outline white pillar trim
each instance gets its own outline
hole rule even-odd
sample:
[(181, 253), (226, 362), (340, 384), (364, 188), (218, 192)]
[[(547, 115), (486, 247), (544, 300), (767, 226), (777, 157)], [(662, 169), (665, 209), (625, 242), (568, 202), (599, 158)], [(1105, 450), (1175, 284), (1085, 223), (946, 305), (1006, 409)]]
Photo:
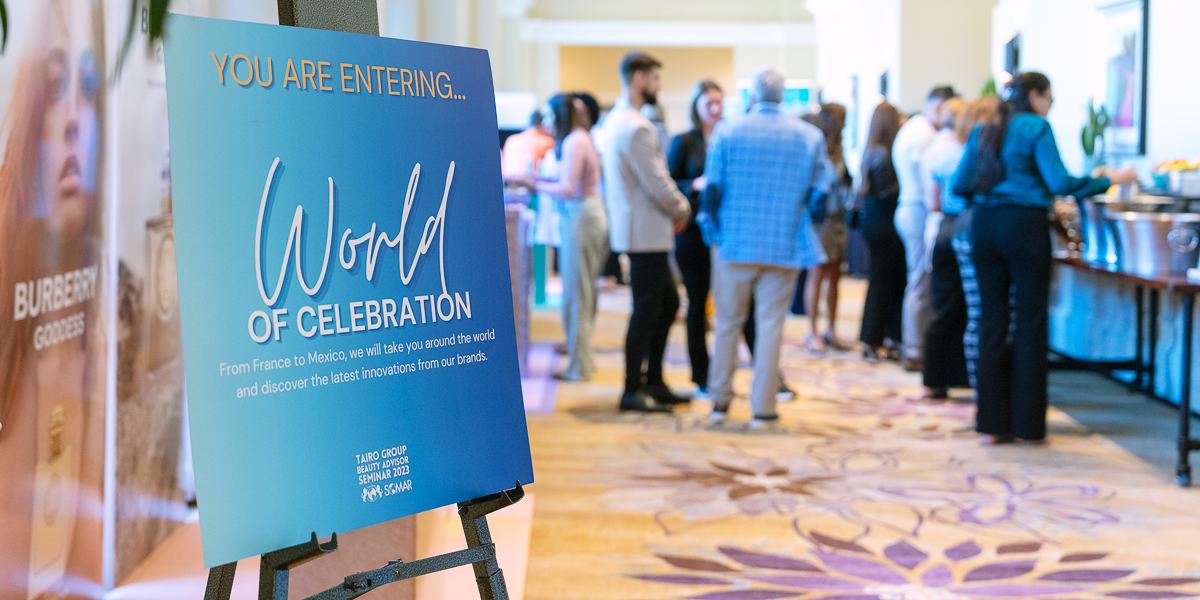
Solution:
[(502, 10), (503, 16), (510, 18), (524, 18), (533, 4), (535, 0), (501, 0)]
[(650, 21), (614, 20), (524, 19), (521, 23), (521, 37), (525, 42), (584, 46), (720, 47), (741, 46), (816, 45), (816, 25), (811, 22), (781, 21), (768, 22), (738, 21)]

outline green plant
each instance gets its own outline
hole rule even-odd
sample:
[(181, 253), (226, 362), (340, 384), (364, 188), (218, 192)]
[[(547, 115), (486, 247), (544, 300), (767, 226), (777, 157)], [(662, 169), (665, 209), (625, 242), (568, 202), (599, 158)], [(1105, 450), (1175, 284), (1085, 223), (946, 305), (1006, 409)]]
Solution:
[[(167, 17), (170, 0), (131, 0), (129, 24), (118, 57), (115, 75), (119, 75), (122, 66), (132, 44), (135, 32), (139, 26), (147, 35), (147, 43), (151, 44), (163, 38), (164, 25)], [(149, 6), (139, 7), (144, 2)]]
[(6, 6), (4, 0), (0, 0), (0, 53), (2, 53), (6, 47), (8, 23), (7, 12)]
[(1097, 140), (1103, 140), (1106, 129), (1109, 123), (1109, 116), (1104, 105), (1100, 105), (1100, 110), (1096, 111), (1092, 100), (1089, 100), (1088, 111), (1088, 121), (1083, 128), (1081, 136), (1081, 140), (1084, 152), (1087, 157), (1093, 157), (1095, 154)]
[(996, 84), (994, 77), (989, 77), (985, 83), (980, 93), (981, 97), (997, 96), (998, 94)]

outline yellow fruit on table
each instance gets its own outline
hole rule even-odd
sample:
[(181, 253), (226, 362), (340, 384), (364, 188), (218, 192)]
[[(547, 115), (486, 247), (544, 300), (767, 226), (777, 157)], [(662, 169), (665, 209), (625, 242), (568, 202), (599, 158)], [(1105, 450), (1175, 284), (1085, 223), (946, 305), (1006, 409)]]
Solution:
[(1157, 172), (1172, 172), (1195, 171), (1200, 170), (1200, 159), (1192, 160), (1176, 159), (1178, 160), (1165, 161), (1158, 164), (1153, 170)]

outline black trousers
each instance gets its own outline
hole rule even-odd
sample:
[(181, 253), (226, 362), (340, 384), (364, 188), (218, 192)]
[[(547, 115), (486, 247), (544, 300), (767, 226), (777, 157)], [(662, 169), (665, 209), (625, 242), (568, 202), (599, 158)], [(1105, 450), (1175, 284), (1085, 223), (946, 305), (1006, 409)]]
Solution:
[(933, 315), (927, 327), (924, 344), (925, 354), (923, 365), (924, 386), (934, 388), (965, 387), (969, 385), (964, 340), (968, 316), (962, 278), (953, 243), (957, 215), (945, 215), (939, 228), (932, 254), (931, 290)]
[[(978, 281), (981, 305), (979, 356), (977, 367), (978, 398), (977, 429), (981, 433), (1039, 440), (1045, 438), (1047, 399), (1048, 305), (1051, 271), (1051, 246), (1047, 209), (1009, 205), (976, 207), (973, 224), (974, 243), (973, 254)], [(1011, 284), (1015, 303), (1011, 346), (1007, 340), (1009, 329), (1009, 292)]]
[(904, 245), (895, 228), (894, 219), (897, 204), (896, 200), (881, 200), (867, 197), (860, 226), (869, 250), (868, 290), (864, 306), (860, 340), (869, 346), (878, 347), (888, 338), (898, 343), (901, 339), (902, 307), (906, 285), (907, 270)]
[(615, 252), (610, 252), (601, 273), (602, 277), (614, 277), (618, 284), (625, 284), (624, 278), (619, 259), (620, 254)]
[(679, 307), (679, 299), (675, 281), (671, 272), (667, 252), (631, 253), (627, 254), (630, 260), (630, 275), (633, 304), (625, 343), (626, 365), (625, 393), (635, 392), (645, 384), (663, 384), (663, 361), (669, 333)]
[[(698, 387), (707, 389), (710, 359), (706, 344), (707, 324), (706, 306), (711, 286), (711, 250), (704, 244), (698, 228), (690, 226), (684, 233), (676, 236), (676, 257), (688, 298), (686, 321), (687, 344), (690, 364), (692, 369), (692, 380)], [(744, 326), (743, 333), (752, 355), (755, 341), (755, 318), (748, 318)], [(748, 314), (754, 315), (754, 302), (752, 297)]]

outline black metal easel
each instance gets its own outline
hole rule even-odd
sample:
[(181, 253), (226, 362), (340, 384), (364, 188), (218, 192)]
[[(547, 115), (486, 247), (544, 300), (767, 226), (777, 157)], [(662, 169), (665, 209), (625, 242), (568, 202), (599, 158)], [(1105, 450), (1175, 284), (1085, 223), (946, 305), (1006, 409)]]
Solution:
[[(497, 562), (495, 549), (485, 515), (516, 503), (525, 495), (519, 480), (514, 489), (460, 503), (458, 509), (468, 548), (463, 550), (406, 563), (397, 559), (378, 569), (345, 576), (343, 583), (312, 596), (305, 600), (352, 600), (384, 585), (469, 564), (473, 566), (481, 600), (508, 600), (504, 575)], [(315, 531), (309, 542), (261, 555), (258, 600), (287, 600), (290, 569), (338, 549), (336, 532), (328, 543), (320, 544)], [(237, 563), (233, 562), (210, 569), (204, 600), (229, 600)]]
[[(328, 589), (305, 600), (351, 600), (387, 584), (457, 567), (472, 563), (481, 600), (508, 600), (505, 580), (497, 562), (495, 548), (486, 519), (486, 515), (518, 502), (525, 494), (519, 480), (514, 489), (459, 503), (458, 507), (468, 549), (406, 563), (393, 559), (385, 566), (375, 570), (346, 576), (342, 584)], [(376, 0), (277, 0), (280, 24), (284, 25), (378, 35), (379, 31)], [(258, 600), (287, 600), (290, 569), (338, 549), (336, 532), (328, 543), (320, 544), (315, 531), (310, 541), (261, 555)], [(230, 600), (237, 562), (210, 568), (204, 600)]]

